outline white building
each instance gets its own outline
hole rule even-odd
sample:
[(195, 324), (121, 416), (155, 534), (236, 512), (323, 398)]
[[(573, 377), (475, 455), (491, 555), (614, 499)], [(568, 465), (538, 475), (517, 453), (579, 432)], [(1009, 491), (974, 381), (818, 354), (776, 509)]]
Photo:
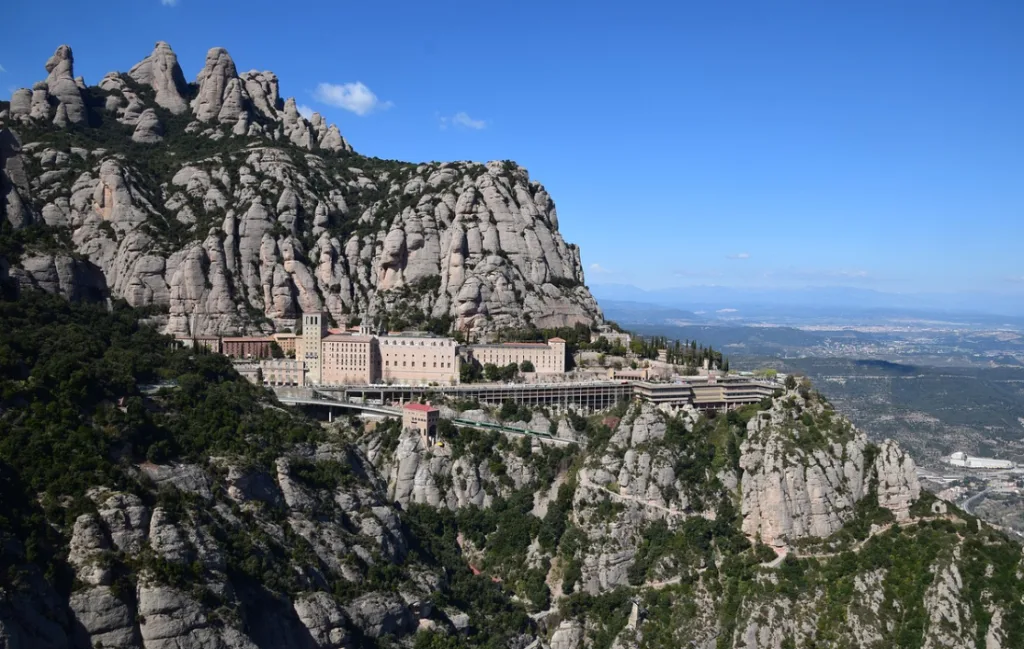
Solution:
[(963, 452), (955, 452), (945, 461), (952, 466), (977, 469), (1013, 469), (1016, 465), (1013, 461), (970, 456)]

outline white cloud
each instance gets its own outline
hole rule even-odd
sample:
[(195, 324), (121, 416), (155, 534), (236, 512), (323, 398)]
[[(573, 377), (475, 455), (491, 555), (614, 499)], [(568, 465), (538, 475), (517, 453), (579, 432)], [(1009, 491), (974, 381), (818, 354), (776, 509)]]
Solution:
[(607, 269), (603, 267), (598, 263), (592, 263), (588, 268), (589, 271), (596, 274), (606, 274), (612, 272)]
[(311, 118), (314, 111), (312, 108), (307, 105), (303, 104), (299, 104), (297, 107), (298, 113), (303, 117), (307, 119)]
[(720, 313), (733, 313), (738, 312), (738, 310), (734, 308), (721, 308), (723, 309), (719, 309), (715, 312)]
[(750, 254), (746, 252), (741, 252), (739, 253), (731, 254), (727, 256), (728, 259), (739, 260), (744, 260), (750, 258)]
[(364, 116), (376, 110), (386, 110), (393, 106), (392, 101), (382, 101), (362, 82), (340, 84), (320, 83), (313, 95), (318, 101), (347, 110), (361, 116)]
[(175, 7), (178, 3), (178, 0), (160, 0), (162, 5), (165, 6)]
[(456, 125), (475, 130), (480, 130), (486, 128), (487, 124), (485, 120), (471, 118), (466, 112), (460, 111), (451, 118), (451, 123)]
[(6, 71), (6, 69), (2, 66), (4, 65), (0, 65), (0, 73), (5, 73)]

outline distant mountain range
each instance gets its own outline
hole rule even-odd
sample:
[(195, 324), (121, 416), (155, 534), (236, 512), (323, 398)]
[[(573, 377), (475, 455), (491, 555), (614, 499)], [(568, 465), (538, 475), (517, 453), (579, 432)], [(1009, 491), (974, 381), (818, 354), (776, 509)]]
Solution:
[(974, 324), (1019, 326), (1024, 324), (1024, 300), (996, 294), (938, 293), (897, 294), (851, 287), (809, 287), (801, 289), (751, 289), (731, 287), (697, 286), (662, 289), (648, 291), (631, 285), (608, 284), (589, 286), (610, 319), (616, 319), (616, 312), (626, 308), (636, 312), (637, 322), (684, 320), (691, 322), (771, 322), (779, 324), (802, 324), (826, 321), (866, 322), (907, 318), (953, 320)]

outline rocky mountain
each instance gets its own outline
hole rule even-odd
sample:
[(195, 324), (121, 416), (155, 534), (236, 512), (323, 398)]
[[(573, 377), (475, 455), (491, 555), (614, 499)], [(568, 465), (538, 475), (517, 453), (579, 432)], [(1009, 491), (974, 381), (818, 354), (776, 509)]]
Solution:
[(510, 436), (440, 423), (442, 445), (429, 445), (394, 421), (316, 423), (278, 404), (272, 394), (241, 380), (222, 356), (180, 349), (148, 327), (121, 302), (108, 309), (25, 290), (17, 301), (0, 301), (0, 647), (181, 649), (374, 647), (560, 649), (885, 647), (1006, 649), (1024, 646), (1024, 565), (1021, 547), (997, 530), (918, 489), (913, 462), (893, 441), (873, 445), (808, 384), (730, 413), (667, 412), (640, 402), (593, 414), (510, 406), (490, 410), (471, 403), (446, 404), (441, 414), (476, 421), (529, 421), (530, 429), (551, 431), (551, 439)]
[(71, 48), (62, 45), (46, 64), (47, 78), (0, 103), (0, 190), (4, 205), (0, 251), (19, 283), (76, 299), (120, 298), (160, 315), (166, 333), (189, 334), (195, 312), (197, 334), (263, 331), (292, 326), (302, 310), (326, 308), (338, 324), (360, 318), (380, 319), (386, 325), (484, 331), (507, 327), (553, 327), (595, 322), (602, 314), (585, 285), (578, 247), (563, 241), (553, 200), (525, 170), (511, 162), (402, 163), (357, 155), (338, 129), (317, 113), (304, 118), (293, 99), (281, 98), (277, 76), (268, 71), (240, 72), (223, 48), (212, 48), (194, 82), (188, 83), (169, 44), (162, 43), (126, 73), (110, 72), (94, 87), (75, 75)]

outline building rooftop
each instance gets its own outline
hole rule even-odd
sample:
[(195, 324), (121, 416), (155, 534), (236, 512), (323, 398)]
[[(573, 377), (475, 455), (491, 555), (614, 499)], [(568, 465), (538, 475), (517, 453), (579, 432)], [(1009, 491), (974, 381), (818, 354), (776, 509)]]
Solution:
[(339, 334), (332, 334), (327, 336), (322, 339), (325, 342), (371, 342), (373, 337), (348, 334)]
[(546, 342), (550, 343), (552, 342), (559, 343), (563, 343), (567, 342), (563, 339), (559, 337), (554, 337), (556, 338), (551, 338)]
[(417, 411), (424, 412), (436, 412), (439, 410), (427, 404), (415, 403), (408, 403), (404, 405), (404, 409)]
[(530, 342), (509, 342), (507, 343), (484, 343), (471, 345), (472, 348), (500, 348), (504, 349), (508, 348), (512, 349), (517, 348), (528, 348), (532, 349), (540, 347), (549, 347), (548, 343)]
[(422, 339), (449, 339), (451, 336), (441, 336), (430, 332), (412, 331), (389, 331), (381, 336), (386, 337), (398, 338), (402, 337)]

